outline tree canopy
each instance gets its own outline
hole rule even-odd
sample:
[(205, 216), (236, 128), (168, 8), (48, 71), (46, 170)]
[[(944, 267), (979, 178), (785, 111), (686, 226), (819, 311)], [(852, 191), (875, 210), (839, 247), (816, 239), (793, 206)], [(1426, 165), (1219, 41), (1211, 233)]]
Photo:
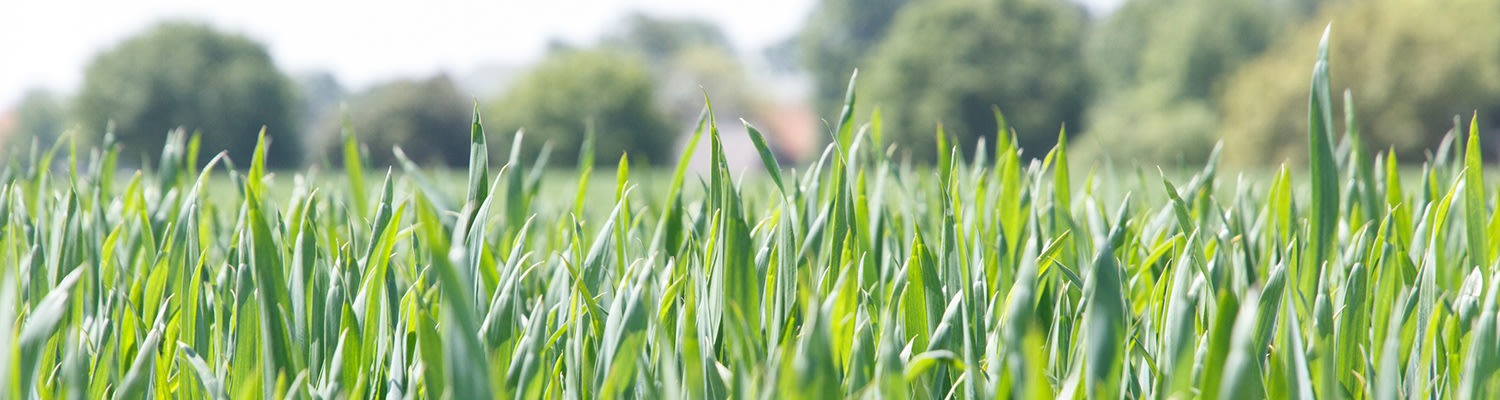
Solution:
[(1205, 160), (1215, 142), (1220, 118), (1215, 100), (1225, 77), (1264, 50), (1273, 35), (1273, 8), (1259, 0), (1224, 0), (1209, 2), (1190, 0), (1136, 0), (1125, 3), (1092, 31), (1086, 48), (1089, 64), (1101, 88), (1089, 112), (1089, 130), (1080, 142), (1080, 152), (1086, 156), (1108, 155), (1164, 164), (1196, 164)]
[[(300, 161), (301, 143), (296, 127), (295, 111), (297, 104), (295, 90), (288, 77), (277, 68), (263, 45), (242, 35), (223, 32), (203, 24), (188, 22), (165, 22), (126, 40), (94, 57), (87, 67), (82, 88), (76, 99), (75, 119), (81, 123), (85, 137), (99, 139), (110, 121), (115, 123), (115, 135), (123, 146), (123, 161), (141, 163), (158, 157), (170, 130), (181, 127), (202, 132), (201, 150), (210, 154), (227, 149), (232, 159), (249, 161), (262, 126), (273, 141), (267, 152), (267, 164), (276, 167), (290, 166)], [(199, 157), (205, 163), (209, 157)]]
[[(673, 161), (673, 140), (678, 133), (659, 108), (652, 77), (641, 57), (607, 48), (606, 49), (562, 50), (550, 55), (522, 77), (500, 98), (490, 103), (485, 114), (487, 130), (507, 133), (524, 128), (526, 137), (521, 155), (535, 158), (544, 142), (551, 142), (555, 149), (550, 158), (552, 165), (575, 165), (589, 120), (596, 130), (595, 161), (607, 165), (618, 160), (622, 153), (628, 152), (631, 160), (663, 164)], [(510, 140), (491, 140), (492, 154), (507, 155), (511, 144)]]
[(1086, 20), (1082, 8), (1060, 0), (939, 0), (911, 4), (900, 12), (886, 39), (872, 54), (868, 76), (860, 103), (880, 107), (885, 119), (886, 136), (896, 140), (918, 160), (935, 160), (935, 128), (940, 122), (966, 154), (972, 152), (978, 137), (989, 137), (992, 145), (998, 126), (992, 107), (1002, 110), (1028, 156), (1039, 157), (1054, 144), (1062, 123), (1075, 130), (1084, 110), (1092, 86), (1080, 61), (1082, 35)]
[(855, 69), (863, 64), (868, 53), (886, 37), (886, 33), (898, 13), (910, 0), (820, 0), (800, 35), (801, 59), (813, 78), (813, 104), (819, 112), (837, 112), (843, 98), (849, 76)]
[[(1223, 138), (1227, 147), (1250, 150), (1226, 153), (1225, 161), (1245, 165), (1305, 160), (1309, 66), (1313, 64), (1314, 49), (1328, 21), (1334, 21), (1330, 43), (1332, 84), (1334, 89), (1351, 88), (1366, 147), (1375, 150), (1393, 148), (1401, 159), (1421, 159), (1426, 151), (1436, 146), (1453, 124), (1455, 115), (1467, 118), (1477, 110), (1485, 121), (1500, 116), (1500, 31), (1493, 22), (1500, 19), (1500, 3), (1484, 0), (1462, 0), (1440, 4), (1415, 0), (1380, 0), (1331, 4), (1322, 8), (1319, 15), (1278, 40), (1266, 54), (1249, 64), (1230, 79), (1221, 104), (1224, 113)], [(1342, 100), (1335, 93), (1335, 110), (1343, 110)]]

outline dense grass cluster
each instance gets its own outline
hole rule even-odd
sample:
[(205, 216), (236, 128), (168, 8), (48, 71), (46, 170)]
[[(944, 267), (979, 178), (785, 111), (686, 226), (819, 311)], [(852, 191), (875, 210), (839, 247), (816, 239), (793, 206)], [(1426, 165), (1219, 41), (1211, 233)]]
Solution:
[(1070, 167), (1066, 141), (1030, 163), (1006, 134), (994, 155), (948, 153), (934, 169), (911, 168), (883, 150), (879, 117), (856, 129), (852, 91), (823, 158), (805, 171), (783, 174), (757, 130), (748, 130), (770, 173), (746, 180), (730, 171), (710, 108), (692, 142), (707, 135), (714, 168), (700, 179), (688, 179), (685, 155), (661, 190), (640, 191), (622, 159), (613, 193), (590, 193), (588, 156), (575, 186), (545, 180), (536, 165), (509, 164), (492, 172), (480, 118), (475, 115), (466, 189), (451, 187), (412, 164), (367, 188), (354, 134), (346, 135), (346, 179), (322, 183), (304, 174), (266, 173), (264, 141), (246, 170), (219, 156), (198, 168), (196, 141), (179, 136), (169, 142), (160, 168), (115, 181), (113, 146), (86, 156), (40, 154), (35, 166), (63, 156), (66, 172), (8, 167), (0, 191), (0, 353), (0, 398), (249, 398), (900, 398), (1486, 398), (1496, 394), (1499, 219), (1482, 178), (1477, 133), (1471, 124), (1464, 152), (1447, 145), (1421, 166), (1420, 182), (1403, 184), (1398, 161), (1363, 149), (1352, 110), (1345, 110), (1348, 131), (1334, 147), (1325, 51), (1313, 73), (1310, 180), (1284, 167), (1269, 181), (1222, 182), (1212, 163), (1179, 186), (1154, 172), (1081, 174)]

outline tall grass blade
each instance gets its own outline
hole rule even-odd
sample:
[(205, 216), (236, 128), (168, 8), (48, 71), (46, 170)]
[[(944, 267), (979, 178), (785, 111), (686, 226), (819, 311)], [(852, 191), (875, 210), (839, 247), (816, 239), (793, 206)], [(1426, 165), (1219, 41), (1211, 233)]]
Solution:
[[(1339, 193), (1338, 174), (1333, 152), (1332, 125), (1332, 108), (1330, 96), (1329, 55), (1329, 37), (1332, 29), (1330, 24), (1325, 30), (1319, 45), (1317, 59), (1313, 69), (1312, 83), (1309, 96), (1309, 162), (1311, 170), (1311, 215), (1310, 228), (1312, 236), (1309, 241), (1313, 249), (1314, 260), (1325, 261), (1334, 249), (1334, 234), (1339, 216)], [(1304, 276), (1303, 285), (1307, 283)]]

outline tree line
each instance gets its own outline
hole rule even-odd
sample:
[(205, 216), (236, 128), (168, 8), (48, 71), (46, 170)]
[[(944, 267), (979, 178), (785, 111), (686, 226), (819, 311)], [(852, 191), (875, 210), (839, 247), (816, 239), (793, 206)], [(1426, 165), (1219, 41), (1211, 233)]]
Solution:
[[(885, 139), (899, 145), (900, 155), (918, 162), (935, 160), (939, 132), (971, 154), (998, 134), (1013, 135), (1031, 158), (1066, 134), (1082, 157), (1171, 165), (1201, 163), (1217, 141), (1231, 147), (1224, 161), (1249, 166), (1301, 161), (1305, 121), (1308, 54), (1327, 22), (1337, 24), (1335, 45), (1334, 87), (1347, 88), (1362, 119), (1369, 147), (1394, 149), (1399, 157), (1420, 158), (1437, 145), (1459, 115), (1479, 114), (1482, 120), (1500, 119), (1500, 26), (1500, 2), (1463, 0), (1440, 3), (1417, 0), (1130, 0), (1106, 15), (1094, 15), (1066, 0), (821, 0), (799, 33), (762, 51), (772, 71), (803, 71), (811, 82), (810, 103), (816, 114), (832, 119), (840, 110), (852, 71), (858, 69), (859, 113), (881, 112)], [(340, 134), (356, 131), (373, 163), (394, 163), (393, 146), (421, 164), (459, 166), (467, 161), (468, 120), (477, 106), (492, 132), (504, 132), (492, 154), (508, 154), (511, 132), (525, 132), (523, 156), (534, 157), (550, 142), (552, 165), (574, 165), (584, 134), (596, 134), (595, 160), (607, 163), (628, 152), (633, 161), (666, 162), (674, 158), (674, 142), (696, 121), (705, 88), (724, 118), (763, 110), (770, 94), (760, 89), (724, 33), (708, 21), (630, 15), (596, 44), (554, 43), (546, 58), (517, 75), (498, 93), (467, 93), (448, 75), (392, 81), (350, 95), (329, 76), (293, 78), (278, 68), (261, 42), (197, 22), (164, 22), (104, 50), (89, 63), (81, 90), (70, 96), (34, 91), (16, 109), (17, 126), (6, 148), (33, 141), (45, 146), (66, 130), (82, 141), (123, 145), (126, 164), (151, 165), (171, 130), (198, 131), (203, 151), (228, 150), (233, 159), (247, 159), (262, 128), (272, 140), (267, 164), (281, 168), (309, 164), (340, 165)]]

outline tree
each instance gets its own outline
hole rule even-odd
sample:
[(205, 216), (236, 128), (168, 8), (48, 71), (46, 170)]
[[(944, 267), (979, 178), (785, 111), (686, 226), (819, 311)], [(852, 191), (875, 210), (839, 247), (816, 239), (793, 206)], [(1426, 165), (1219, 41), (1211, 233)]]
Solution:
[(0, 154), (10, 153), (18, 148), (29, 148), (34, 140), (42, 147), (50, 146), (63, 132), (65, 123), (65, 114), (63, 100), (53, 93), (45, 90), (33, 90), (26, 93), (23, 97), (15, 112), (15, 126), (9, 137), (4, 138), (3, 144), (8, 150), (0, 152)]
[(836, 113), (843, 99), (848, 79), (852, 71), (863, 64), (868, 53), (884, 38), (897, 14), (910, 0), (820, 0), (799, 36), (802, 46), (802, 60), (814, 80), (813, 103), (817, 110)]
[[(296, 95), (290, 80), (275, 65), (263, 45), (241, 35), (222, 32), (203, 24), (187, 22), (167, 22), (151, 28), (94, 57), (87, 68), (82, 88), (76, 99), (75, 118), (82, 124), (85, 137), (96, 139), (102, 136), (108, 121), (115, 121), (115, 135), (123, 146), (124, 161), (143, 163), (158, 156), (170, 130), (180, 126), (202, 132), (201, 150), (210, 154), (226, 149), (234, 160), (249, 161), (262, 126), (274, 141), (268, 149), (267, 164), (276, 167), (291, 166), (300, 160), (300, 141), (295, 130)], [(210, 157), (199, 157), (202, 163)]]
[(1126, 3), (1091, 33), (1086, 56), (1102, 92), (1089, 112), (1089, 130), (1080, 142), (1079, 154), (1085, 157), (1107, 151), (1113, 156), (1160, 164), (1197, 163), (1205, 160), (1214, 143), (1219, 121), (1218, 111), (1214, 103), (1226, 75), (1264, 50), (1271, 38), (1273, 26), (1273, 10), (1262, 0), (1224, 0), (1212, 2), (1189, 0), (1134, 0)]
[[(616, 162), (622, 153), (628, 152), (632, 160), (662, 164), (673, 161), (672, 144), (677, 132), (658, 108), (652, 77), (640, 57), (612, 50), (596, 49), (592, 50), (568, 50), (550, 55), (520, 79), (500, 98), (490, 103), (486, 115), (487, 131), (508, 133), (524, 127), (526, 136), (522, 154), (534, 158), (543, 143), (550, 141), (556, 150), (549, 159), (555, 165), (575, 165), (588, 121), (593, 123), (597, 133), (595, 145), (596, 162), (603, 164)], [(492, 154), (502, 154), (491, 159), (503, 160), (511, 144), (510, 140), (491, 140)]]
[[(1437, 4), (1418, 0), (1380, 0), (1326, 5), (1317, 17), (1279, 38), (1268, 52), (1242, 68), (1230, 79), (1221, 104), (1224, 115), (1222, 134), (1226, 147), (1243, 150), (1225, 153), (1225, 161), (1242, 165), (1263, 165), (1287, 161), (1300, 162), (1306, 159), (1308, 96), (1308, 81), (1318, 41), (1328, 20), (1335, 22), (1330, 40), (1330, 63), (1333, 88), (1351, 88), (1365, 147), (1376, 151), (1393, 147), (1400, 158), (1419, 159), (1439, 142), (1458, 114), (1466, 118), (1477, 109), (1482, 116), (1500, 116), (1500, 30), (1492, 22), (1500, 19), (1500, 3), (1484, 0), (1462, 0)], [(1342, 110), (1341, 96), (1336, 93), (1334, 110)]]
[(1088, 56), (1106, 89), (1136, 86), (1149, 81), (1170, 86), (1176, 96), (1195, 99), (1210, 98), (1220, 76), (1262, 52), (1270, 41), (1273, 15), (1263, 0), (1226, 0), (1211, 2), (1188, 0), (1137, 0), (1128, 2), (1092, 33), (1088, 47)]
[[(349, 104), (347, 110), (350, 122), (361, 144), (366, 146), (369, 160), (376, 165), (391, 165), (397, 161), (391, 148), (399, 146), (405, 154), (414, 161), (423, 164), (462, 167), (468, 164), (472, 105), (447, 76), (440, 75), (424, 80), (400, 80), (379, 85), (356, 96)], [(313, 148), (331, 161), (341, 161), (343, 148), (340, 132), (343, 127), (342, 117), (330, 115), (319, 130), (320, 143)]]
[(1018, 142), (1032, 158), (1043, 155), (1055, 142), (1060, 125), (1066, 123), (1072, 131), (1078, 124), (1091, 88), (1082, 63), (1078, 62), (1085, 17), (1082, 8), (1057, 0), (940, 0), (913, 4), (902, 10), (888, 36), (873, 53), (867, 83), (860, 99), (862, 104), (882, 107), (887, 134), (919, 160), (935, 160), (935, 128), (941, 122), (947, 133), (955, 137), (966, 153), (972, 153), (977, 137), (989, 137), (992, 145), (998, 126), (991, 107), (1002, 109), (1018, 136)]

